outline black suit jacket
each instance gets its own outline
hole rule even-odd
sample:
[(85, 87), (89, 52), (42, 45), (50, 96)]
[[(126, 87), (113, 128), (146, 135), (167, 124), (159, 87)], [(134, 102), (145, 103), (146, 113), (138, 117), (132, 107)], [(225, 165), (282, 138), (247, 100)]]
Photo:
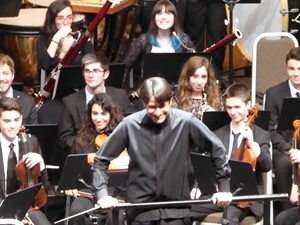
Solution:
[[(27, 154), (29, 152), (34, 152), (39, 154), (42, 155), (41, 149), (37, 139), (35, 136), (29, 135), (26, 143), (19, 141), (19, 160), (22, 159), (23, 155)], [(3, 163), (2, 147), (0, 142), (0, 145), (0, 191), (0, 199), (3, 199), (5, 196), (5, 175), (6, 171), (4, 171)], [(47, 171), (45, 168), (41, 173), (42, 177), (41, 180), (43, 183), (46, 188), (48, 186), (47, 179), (48, 181)]]
[[(257, 157), (257, 161), (255, 171), (255, 175), (259, 192), (261, 194), (265, 193), (264, 192), (264, 186), (262, 176), (262, 172), (266, 172), (270, 171), (272, 167), (272, 163), (270, 154), (269, 150), (270, 146), (270, 136), (269, 132), (266, 131), (259, 127), (255, 125), (252, 125), (251, 128), (253, 132), (254, 137), (254, 141), (258, 143), (261, 149), (261, 154)], [(230, 132), (230, 125), (227, 125), (213, 132), (220, 138), (227, 150), (229, 148)], [(250, 208), (253, 213), (259, 217), (263, 216), (263, 203), (261, 202), (256, 202), (252, 204)]]
[(21, 105), (22, 109), (23, 120), (22, 121), (23, 124), (36, 124), (38, 123), (37, 116), (37, 110), (35, 106), (34, 98), (26, 93), (15, 90), (13, 90), (13, 97), (17, 99), (18, 103)]
[[(65, 107), (63, 117), (59, 127), (59, 142), (61, 147), (65, 150), (70, 152), (72, 148), (76, 138), (77, 132), (79, 131), (81, 124), (81, 120), (85, 110), (86, 106), (86, 100), (85, 87), (79, 91), (63, 98), (63, 103)], [(131, 110), (131, 106), (127, 95), (125, 90), (117, 88), (106, 86), (106, 93), (112, 97), (116, 104), (118, 104), (123, 111), (123, 113), (127, 113)]]
[(280, 132), (275, 130), (278, 123), (278, 119), (281, 112), (281, 110), (284, 98), (288, 97), (292, 97), (291, 95), (291, 91), (289, 87), (288, 80), (285, 81), (279, 84), (268, 89), (266, 92), (265, 106), (265, 110), (270, 111), (271, 116), (270, 119), (270, 125), (269, 127), (271, 135), (271, 140), (273, 145), (273, 149), (276, 149), (282, 152), (284, 151), (292, 148), (292, 145), (293, 131), (282, 131)]

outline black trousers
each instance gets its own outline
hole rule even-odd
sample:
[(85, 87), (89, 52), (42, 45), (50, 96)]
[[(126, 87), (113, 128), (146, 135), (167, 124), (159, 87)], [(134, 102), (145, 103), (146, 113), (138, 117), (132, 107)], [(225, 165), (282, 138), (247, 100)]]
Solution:
[[(289, 155), (274, 149), (273, 152), (273, 160), (272, 158), (273, 164), (273, 171), (275, 175), (275, 185), (274, 185), (276, 194), (277, 193), (286, 193), (290, 194), (292, 185), (292, 172), (293, 174), (292, 164)], [(291, 203), (290, 203), (289, 199), (285, 200), (280, 201), (279, 209), (280, 211), (285, 210), (292, 207)]]
[[(187, 0), (186, 6), (186, 10), (184, 22), (184, 30), (190, 37), (196, 48), (196, 50), (202, 52), (206, 47), (210, 47), (211, 45), (216, 43), (222, 39), (226, 36), (226, 27), (224, 23), (226, 16), (225, 3), (212, 3), (208, 0)], [(221, 48), (212, 55), (213, 63), (215, 67), (217, 74), (223, 70), (223, 63), (225, 55), (225, 48)], [(206, 38), (204, 37), (206, 33)], [(206, 41), (206, 46), (204, 45)]]
[(275, 219), (275, 225), (300, 225), (300, 208), (298, 207), (294, 207), (280, 213)]
[[(206, 216), (213, 213), (219, 212), (223, 212), (223, 208), (218, 206), (214, 204), (204, 204), (202, 205), (192, 205), (192, 207), (189, 215), (185, 220), (185, 224), (188, 225), (192, 225), (193, 221), (203, 221)], [(249, 207), (242, 209), (233, 205), (231, 205), (227, 207), (227, 225), (239, 225), (242, 220), (246, 217), (248, 216), (252, 216), (256, 217), (252, 212)], [(258, 222), (260, 218), (256, 218)]]
[(28, 216), (33, 223), (33, 224), (50, 225), (51, 225), (51, 224), (43, 212), (39, 210), (33, 210), (28, 212)]
[(184, 223), (182, 219), (165, 219), (167, 220), (151, 221), (133, 221), (127, 225), (184, 225)]

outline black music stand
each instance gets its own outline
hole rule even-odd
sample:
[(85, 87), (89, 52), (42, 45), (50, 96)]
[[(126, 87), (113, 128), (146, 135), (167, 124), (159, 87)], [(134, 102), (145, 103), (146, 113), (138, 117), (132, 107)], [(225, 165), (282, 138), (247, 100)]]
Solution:
[[(231, 120), (227, 112), (225, 111), (211, 111), (209, 112), (204, 112), (202, 121), (209, 129), (213, 131), (218, 129), (230, 123), (232, 121)], [(267, 131), (269, 130), (270, 112), (271, 111), (258, 111), (258, 117), (255, 119), (254, 124), (258, 126)]]
[(278, 119), (278, 125), (276, 129), (276, 130), (280, 131), (291, 130), (295, 130), (295, 128), (293, 126), (293, 121), (297, 119), (300, 119), (300, 98), (294, 98), (290, 97), (284, 99), (283, 102), (279, 118)]
[(0, 17), (17, 17), (21, 8), (22, 2), (21, 0), (1, 0), (0, 3)]
[[(72, 154), (67, 157), (61, 176), (58, 187), (58, 190), (81, 189), (91, 188), (92, 183), (93, 179), (93, 174), (92, 167), (87, 161), (87, 154)], [(109, 175), (108, 186), (122, 186), (126, 183), (127, 173), (123, 170), (117, 170), (113, 172), (109, 171), (108, 174)]]
[(170, 84), (174, 86), (178, 81), (179, 76), (181, 72), (183, 65), (190, 57), (195, 56), (200, 56), (207, 57), (209, 60), (211, 56), (209, 53), (198, 53), (200, 52), (194, 53), (189, 52), (187, 53), (147, 53), (144, 55), (142, 64), (143, 64), (142, 68), (143, 68), (141, 73), (142, 75), (142, 81), (150, 77), (157, 76), (164, 77)]
[[(60, 69), (60, 73), (56, 81), (52, 97), (52, 99), (62, 99), (62, 98), (80, 90), (81, 89), (85, 87), (85, 81), (82, 72), (82, 66), (78, 65), (72, 66), (65, 66)], [(104, 81), (106, 86), (110, 86), (118, 88), (122, 88), (122, 85), (125, 71), (125, 67), (126, 65), (122, 63), (115, 63), (109, 65), (110, 74), (108, 78)]]
[(30, 206), (34, 200), (37, 194), (41, 187), (42, 183), (33, 186), (13, 193), (7, 195), (0, 205), (0, 218), (3, 219), (16, 219), (20, 221), (22, 221), (24, 218)]
[(57, 161), (56, 156), (58, 145), (57, 146), (58, 136), (58, 124), (29, 124), (25, 125), (27, 131), (26, 132), (35, 136), (36, 136), (39, 142), (42, 151), (42, 155), (44, 159), (46, 165), (58, 165)]
[[(241, 190), (236, 193), (235, 196), (246, 195), (255, 195), (259, 194), (259, 192), (256, 183), (256, 179), (252, 169), (251, 164), (245, 162), (233, 160), (229, 160), (229, 164), (231, 168), (230, 188), (232, 193), (236, 191), (239, 187)], [(211, 157), (209, 156), (194, 152), (193, 151), (190, 155), (195, 174), (201, 193), (212, 196), (217, 190), (216, 186), (217, 184), (216, 175), (216, 171), (213, 165)]]
[[(233, 11), (235, 4), (240, 3), (251, 3), (260, 4), (261, 2), (261, 0), (221, 0), (227, 4), (230, 12), (229, 21), (230, 19), (229, 34), (232, 34), (233, 32)], [(233, 41), (230, 45), (229, 43), (229, 84), (230, 86), (233, 82), (233, 46), (234, 48)]]

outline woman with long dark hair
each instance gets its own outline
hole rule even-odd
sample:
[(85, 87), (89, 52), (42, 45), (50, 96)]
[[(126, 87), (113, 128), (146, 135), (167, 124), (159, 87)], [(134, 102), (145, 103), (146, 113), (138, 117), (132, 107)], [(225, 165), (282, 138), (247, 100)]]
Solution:
[[(108, 136), (114, 130), (118, 123), (122, 120), (123, 116), (121, 110), (118, 105), (116, 105), (108, 94), (104, 93), (100, 93), (95, 95), (89, 102), (86, 109), (82, 119), (82, 125), (78, 133), (74, 147), (72, 150), (73, 155), (74, 154), (95, 153), (101, 147)], [(80, 196), (77, 190), (66, 190), (65, 193), (70, 196), (74, 197), (71, 207), (70, 212), (70, 216), (91, 208), (95, 205), (92, 199)], [(68, 224), (75, 225), (87, 225), (91, 224), (90, 219), (83, 215), (70, 220)], [(98, 224), (105, 224), (108, 217), (107, 212), (100, 213)], [(122, 190), (116, 189), (118, 188), (113, 188), (112, 191), (114, 195), (118, 195)], [(90, 192), (92, 190), (84, 190)]]
[[(46, 71), (47, 75), (51, 72), (64, 57), (70, 48), (74, 40), (79, 38), (81, 34), (80, 32), (73, 32), (74, 27), (73, 27), (76, 17), (70, 2), (66, 0), (58, 0), (51, 3), (46, 13), (45, 23), (41, 29), (40, 34), (37, 40), (37, 49), (38, 63), (40, 67)], [(81, 65), (81, 60), (82, 56), (90, 52), (94, 51), (92, 44), (89, 40), (85, 45), (72, 64), (77, 65)]]

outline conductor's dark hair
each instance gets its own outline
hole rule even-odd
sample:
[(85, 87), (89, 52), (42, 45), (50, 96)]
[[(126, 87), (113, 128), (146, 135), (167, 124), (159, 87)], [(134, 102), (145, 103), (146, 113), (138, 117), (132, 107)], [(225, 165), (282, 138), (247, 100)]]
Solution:
[(159, 77), (151, 77), (143, 82), (140, 88), (140, 96), (145, 105), (149, 103), (151, 97), (153, 96), (156, 100), (158, 103), (163, 105), (166, 101), (170, 101), (173, 95), (171, 86), (168, 82), (168, 81), (163, 78)]

